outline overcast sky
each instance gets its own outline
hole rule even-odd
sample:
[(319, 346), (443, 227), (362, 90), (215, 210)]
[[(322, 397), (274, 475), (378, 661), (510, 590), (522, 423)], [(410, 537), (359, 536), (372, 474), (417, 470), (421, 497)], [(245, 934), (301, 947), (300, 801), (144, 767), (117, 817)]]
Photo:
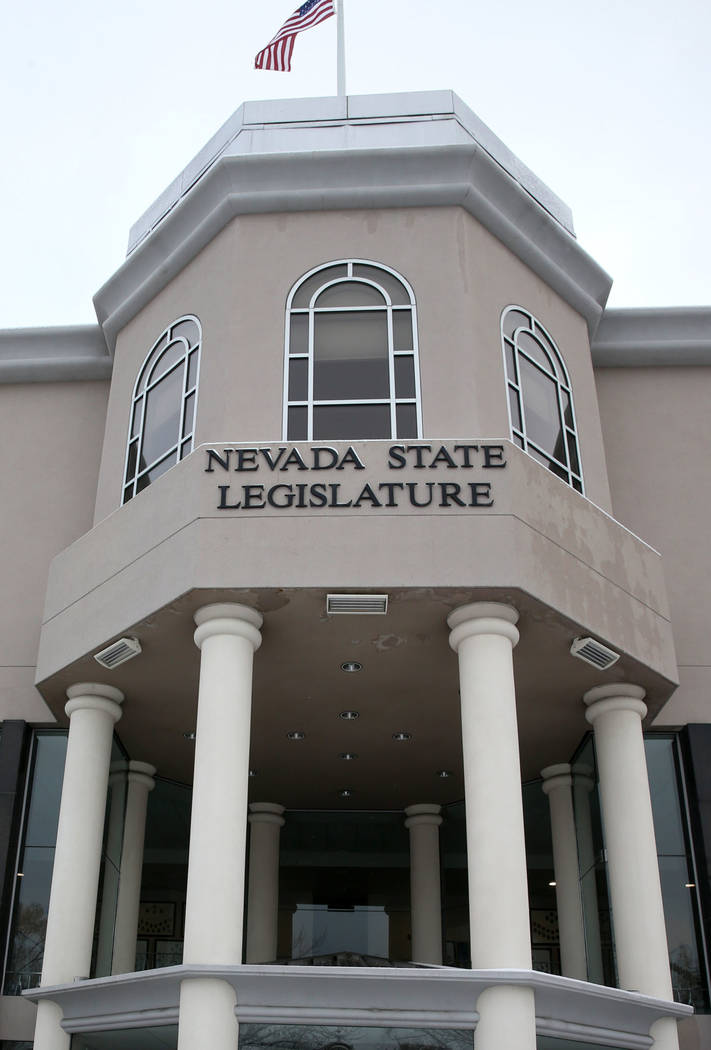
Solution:
[[(711, 99), (711, 4), (704, 0), (599, 0), (593, 5), (566, 0), (513, 0), (496, 4), (467, 0), (345, 0), (349, 94), (452, 88), (572, 209), (580, 243), (614, 278), (611, 306), (711, 304), (711, 240), (709, 103)], [(335, 18), (297, 38), (291, 74), (254, 71), (253, 58), (295, 6), (296, 0), (125, 0), (110, 5), (97, 0), (38, 0), (6, 10), (0, 77), (2, 108), (0, 328), (94, 322), (92, 295), (124, 259), (129, 227), (243, 100), (335, 94)]]

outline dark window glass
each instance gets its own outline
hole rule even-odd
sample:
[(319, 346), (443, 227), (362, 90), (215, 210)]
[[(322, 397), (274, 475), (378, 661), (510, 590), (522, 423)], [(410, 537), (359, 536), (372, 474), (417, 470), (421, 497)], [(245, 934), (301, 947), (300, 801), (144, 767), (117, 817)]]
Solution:
[(185, 437), (191, 433), (193, 429), (195, 402), (196, 395), (192, 393), (185, 399), (184, 406), (184, 420), (182, 432), (182, 437)]
[(516, 383), (518, 382), (516, 373), (513, 350), (509, 343), (505, 343), (505, 356), (507, 372), (508, 377), (512, 382)]
[(57, 827), (66, 753), (67, 737), (61, 733), (38, 734), (36, 741), (31, 797), (26, 826), (25, 842), (27, 846), (54, 847), (56, 840)]
[(130, 436), (133, 438), (138, 434), (140, 427), (142, 415), (143, 399), (140, 399), (134, 406), (132, 423)]
[(408, 310), (404, 311), (395, 309), (392, 313), (393, 329), (393, 342), (395, 351), (409, 350), (413, 349), (412, 311)]
[(186, 349), (185, 343), (181, 340), (171, 342), (152, 369), (148, 381), (149, 385), (156, 383), (163, 376), (175, 366), (184, 356)]
[(170, 454), (139, 477), (136, 486), (136, 492), (143, 491), (148, 485), (156, 480), (176, 463), (176, 452), (174, 449)]
[(390, 405), (340, 405), (338, 406), (315, 406), (313, 412), (313, 440), (387, 439), (391, 436)]
[(188, 373), (186, 387), (189, 390), (194, 388), (197, 382), (198, 364), (198, 352), (193, 350), (188, 359)]
[(392, 305), (410, 305), (410, 298), (406, 288), (398, 277), (381, 268), (363, 264), (353, 264), (353, 274), (357, 277), (363, 277), (376, 283), (384, 289), (390, 297)]
[(502, 326), (504, 335), (510, 339), (513, 339), (515, 331), (520, 327), (529, 328), (531, 323), (530, 319), (523, 311), (512, 309), (505, 312)]
[(538, 445), (546, 452), (552, 455), (556, 455), (556, 447), (562, 439), (562, 433), (556, 383), (527, 360), (520, 356), (519, 361), (522, 396), (523, 396), (527, 437)]
[(307, 439), (308, 415), (308, 409), (304, 406), (297, 406), (288, 408), (288, 417), (287, 436), (289, 440), (298, 441)]
[(402, 405), (396, 405), (397, 438), (413, 438), (417, 437), (417, 414), (416, 405), (412, 404), (408, 404)]
[(509, 400), (512, 424), (516, 429), (521, 430), (522, 428), (522, 423), (519, 402), (519, 397), (516, 391), (509, 387)]
[(308, 342), (309, 318), (308, 314), (293, 314), (291, 318), (290, 339), (290, 354), (308, 354)]
[(304, 358), (296, 358), (291, 360), (289, 367), (289, 389), (288, 396), (290, 401), (305, 401), (308, 396), (308, 359)]
[(371, 285), (360, 282), (344, 281), (327, 288), (318, 296), (314, 305), (317, 309), (340, 307), (364, 307), (371, 306), (382, 307), (387, 304), (381, 291)]
[(137, 462), (138, 440), (135, 440), (129, 447), (128, 451), (126, 472), (125, 481), (132, 480), (135, 475)]
[(657, 850), (658, 854), (682, 855), (686, 852), (681, 811), (677, 787), (678, 783), (674, 755), (674, 742), (671, 738), (648, 736), (645, 740), (645, 751), (649, 776)]
[(192, 450), (192, 439), (189, 438), (181, 444), (180, 453), (180, 460), (184, 459)]
[(183, 378), (182, 369), (177, 369), (146, 394), (146, 404), (142, 451), (142, 458), (146, 464), (151, 464), (176, 443), (179, 430), (180, 411), (182, 395)]
[(414, 398), (416, 393), (415, 386), (415, 377), (414, 358), (409, 356), (396, 356), (394, 359), (395, 381), (395, 396), (398, 398)]
[(548, 373), (555, 374), (555, 371), (547, 354), (537, 339), (527, 332), (522, 332), (518, 334), (517, 344), (520, 350), (527, 354)]
[(337, 278), (346, 276), (347, 269), (345, 264), (339, 264), (321, 269), (301, 284), (292, 301), (292, 308), (309, 308), (311, 297), (324, 285)]
[(580, 467), (577, 449), (577, 443), (573, 434), (566, 430), (567, 443), (569, 459), (571, 470), (578, 474), (580, 473)]
[(389, 383), (387, 317), (385, 311), (359, 313), (346, 313), (320, 314), (315, 316), (314, 347), (314, 400), (354, 400), (390, 397)]
[(30, 786), (30, 799), (17, 885), (5, 976), (4, 995), (18, 995), (25, 989), (38, 986), (41, 974), (48, 909), (67, 740), (64, 733), (47, 733), (36, 736), (34, 758)]

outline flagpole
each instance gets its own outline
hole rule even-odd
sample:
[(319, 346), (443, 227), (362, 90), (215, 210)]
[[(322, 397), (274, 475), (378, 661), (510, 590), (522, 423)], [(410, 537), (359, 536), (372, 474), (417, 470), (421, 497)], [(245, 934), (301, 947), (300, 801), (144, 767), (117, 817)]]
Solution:
[(344, 0), (337, 0), (337, 93), (339, 97), (346, 97), (346, 73), (345, 40)]

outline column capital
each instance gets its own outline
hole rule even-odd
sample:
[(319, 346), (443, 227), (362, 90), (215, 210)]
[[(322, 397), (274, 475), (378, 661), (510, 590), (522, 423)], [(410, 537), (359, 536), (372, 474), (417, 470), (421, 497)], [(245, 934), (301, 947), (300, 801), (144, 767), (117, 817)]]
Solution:
[(547, 795), (555, 789), (564, 787), (568, 788), (572, 787), (573, 779), (570, 763), (562, 763), (548, 766), (541, 771), (541, 776), (543, 780), (542, 787), (543, 792)]
[(201, 607), (194, 615), (194, 620), (197, 626), (194, 636), (195, 645), (200, 649), (207, 638), (219, 635), (224, 635), (240, 637), (251, 643), (254, 651), (258, 650), (262, 640), (260, 631), (263, 621), (262, 615), (250, 607), (237, 603), (218, 603)]
[(502, 603), (488, 602), (475, 602), (458, 607), (446, 618), (450, 629), (450, 646), (456, 652), (464, 639), (478, 635), (500, 635), (508, 639), (514, 647), (519, 639), (519, 633), (515, 625), (519, 618), (519, 612), (513, 607)]
[(272, 803), (250, 803), (248, 821), (251, 824), (257, 823), (266, 824), (272, 824), (280, 827), (284, 826), (285, 821), (282, 815), (285, 811), (285, 807), (281, 805)]
[(140, 761), (130, 760), (128, 767), (128, 772), (127, 779), (129, 783), (135, 783), (145, 786), (150, 792), (155, 788), (155, 775), (157, 771), (153, 765)]
[(596, 687), (585, 693), (583, 697), (584, 702), (587, 707), (586, 718), (590, 724), (594, 724), (595, 720), (606, 713), (613, 711), (630, 711), (638, 714), (641, 720), (647, 715), (647, 707), (643, 702), (646, 692), (642, 687), (628, 683), (616, 683)]
[(444, 820), (441, 816), (441, 806), (438, 804), (414, 804), (405, 808), (404, 812), (407, 818), (404, 823), (406, 828), (424, 825), (429, 825), (440, 826)]
[(65, 712), (70, 719), (74, 712), (83, 709), (102, 711), (110, 715), (115, 723), (121, 718), (121, 704), (125, 698), (123, 693), (118, 689), (112, 686), (98, 683), (79, 683), (69, 687), (66, 691), (68, 701), (65, 707)]

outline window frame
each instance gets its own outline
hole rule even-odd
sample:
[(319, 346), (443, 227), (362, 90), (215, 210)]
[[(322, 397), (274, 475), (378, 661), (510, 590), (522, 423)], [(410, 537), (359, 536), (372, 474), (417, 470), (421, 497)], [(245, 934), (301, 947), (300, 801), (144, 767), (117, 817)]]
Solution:
[[(282, 441), (314, 441), (313, 432), (315, 407), (370, 405), (389, 405), (390, 435), (382, 438), (361, 440), (397, 440), (397, 408), (401, 405), (415, 405), (417, 435), (403, 439), (417, 440), (422, 438), (422, 415), (418, 328), (416, 300), (412, 287), (402, 274), (387, 265), (367, 259), (348, 258), (332, 260), (318, 265), (302, 275), (291, 288), (287, 298), (285, 313), (283, 405), (282, 420)], [(386, 312), (388, 368), (390, 395), (383, 398), (314, 399), (314, 338), (316, 317), (328, 313), (371, 313), (381, 310)], [(318, 307), (315, 302), (324, 292), (341, 284), (356, 282), (375, 289), (383, 296), (384, 305)], [(354, 274), (353, 269), (358, 266), (367, 267), (387, 273), (401, 284), (408, 300), (406, 304), (394, 304), (388, 290), (374, 279)], [(411, 397), (397, 397), (395, 383), (395, 361), (397, 357), (408, 357), (413, 359), (415, 395)], [(335, 267), (346, 267), (344, 275), (326, 280), (314, 290), (307, 307), (294, 307), (293, 303), (303, 284), (321, 272)], [(307, 395), (305, 399), (289, 399), (290, 362), (294, 360), (307, 360)], [(412, 349), (400, 350), (395, 349), (393, 312), (408, 313), (412, 333)], [(291, 320), (298, 315), (308, 317), (307, 353), (291, 351)], [(289, 408), (305, 407), (307, 412), (307, 437), (302, 439), (289, 439)], [(358, 440), (358, 438), (330, 438), (325, 440)]]
[[(138, 488), (140, 480), (170, 457), (175, 455), (174, 467), (193, 451), (197, 415), (202, 343), (202, 325), (195, 314), (185, 314), (177, 318), (164, 328), (146, 356), (139, 370), (134, 384), (129, 413), (121, 492), (122, 507), (151, 484), (150, 478), (144, 488)], [(182, 369), (182, 391), (180, 397), (180, 409), (175, 441), (144, 467), (140, 466), (145, 436), (146, 409), (147, 395), (180, 369)], [(152, 378), (162, 358), (181, 339), (185, 344), (182, 355), (155, 379)], [(183, 336), (173, 337), (174, 330), (186, 322), (191, 322), (196, 326), (197, 338), (190, 344)], [(190, 396), (194, 398), (192, 422), (189, 430), (184, 433), (187, 406)], [(196, 357), (195, 382), (189, 385), (191, 355)], [(133, 470), (129, 478), (129, 459), (133, 445), (137, 449)], [(136, 414), (140, 410), (140, 422), (133, 433)]]
[[(501, 311), (500, 328), (510, 434), (513, 443), (556, 477), (575, 491), (585, 496), (585, 487), (582, 460), (572, 387), (565, 363), (556, 342), (545, 327), (529, 309), (516, 304), (509, 304)], [(554, 382), (559, 425), (564, 439), (563, 444), (565, 459), (557, 458), (529, 436), (526, 420), (526, 407), (519, 360), (521, 356), (534, 368)], [(519, 344), (519, 333), (525, 333), (536, 340), (551, 364), (549, 372)], [(510, 337), (505, 333), (505, 319), (513, 311), (525, 316), (529, 322), (528, 327), (517, 326)], [(514, 424), (511, 405), (512, 392), (516, 399), (521, 421), (521, 427)], [(510, 375), (507, 357), (507, 348), (512, 352), (515, 376)], [(570, 447), (572, 441), (579, 469), (572, 469)], [(571, 423), (567, 422), (563, 393), (569, 401)], [(555, 464), (565, 476), (551, 468)], [(542, 463), (540, 457), (544, 458), (549, 465)], [(537, 330), (544, 336), (542, 342)]]

